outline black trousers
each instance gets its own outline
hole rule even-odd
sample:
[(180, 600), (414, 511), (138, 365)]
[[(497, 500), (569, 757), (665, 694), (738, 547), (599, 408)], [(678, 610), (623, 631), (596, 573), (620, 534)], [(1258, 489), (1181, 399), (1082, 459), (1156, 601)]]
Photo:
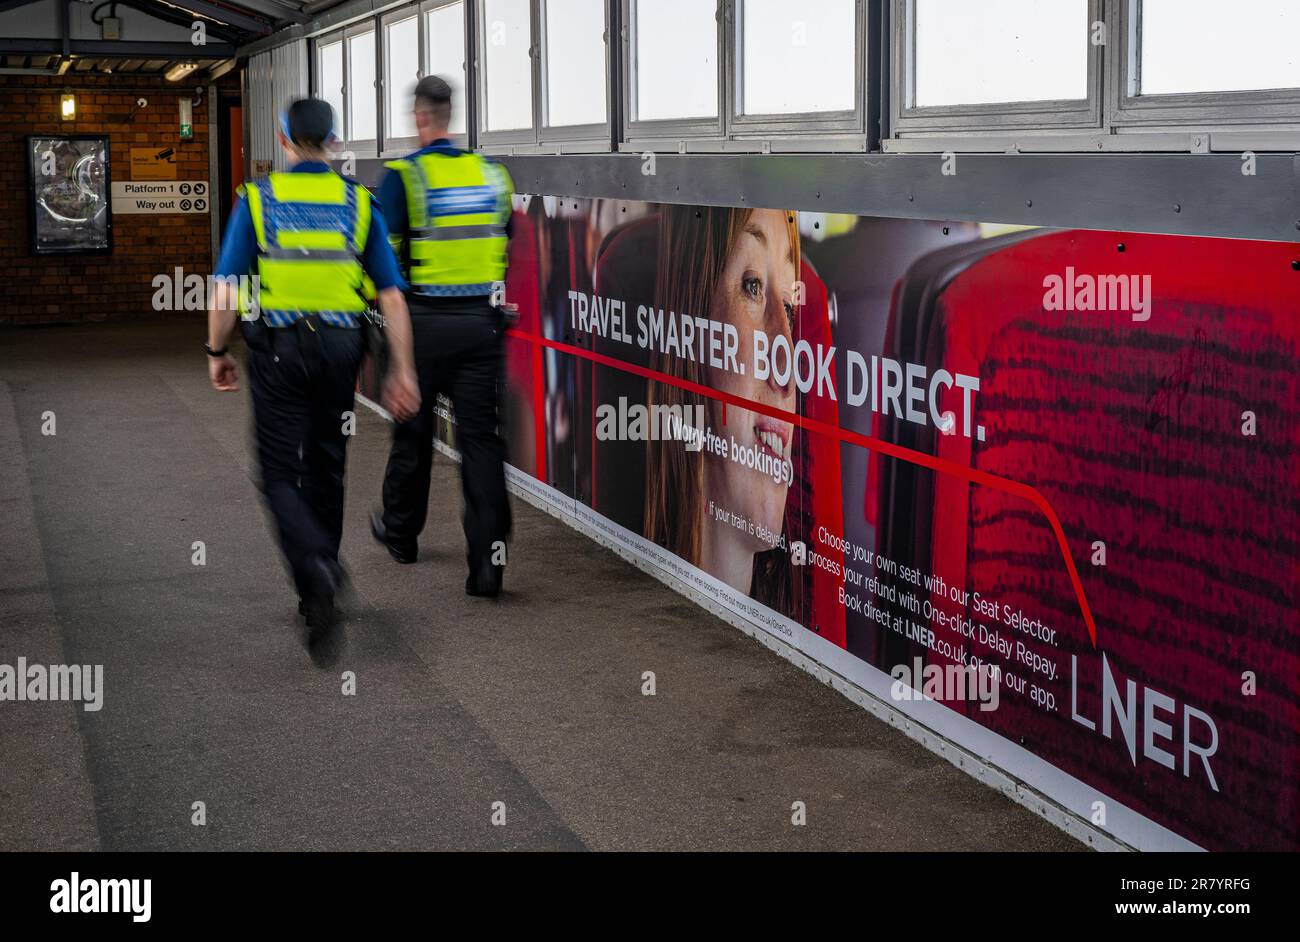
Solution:
[(426, 522), (432, 464), (436, 398), (441, 393), (449, 397), (455, 410), (455, 441), (460, 451), (467, 561), (473, 573), (482, 562), (492, 560), (496, 542), (505, 543), (512, 523), (505, 482), (505, 444), (498, 433), (499, 393), (503, 360), (503, 317), (485, 300), (468, 299), (461, 301), (444, 301), (422, 310), (418, 299), (411, 303), (414, 350), (422, 400), (418, 414), (409, 421), (395, 425), (383, 490), (384, 524), (392, 543), (413, 547)]
[(245, 334), (249, 342), (249, 375), (262, 489), (285, 558), (300, 596), (330, 591), (329, 573), (337, 573), (344, 509), (344, 480), (347, 440), (346, 415), (354, 409), (355, 386), (363, 352), (362, 330), (315, 325), (314, 329), (304, 320), (288, 328), (260, 328)]

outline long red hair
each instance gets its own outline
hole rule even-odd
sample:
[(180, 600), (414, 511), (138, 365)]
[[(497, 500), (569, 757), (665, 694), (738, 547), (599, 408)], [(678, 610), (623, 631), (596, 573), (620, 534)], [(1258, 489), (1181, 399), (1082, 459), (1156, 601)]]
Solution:
[[(655, 306), (670, 315), (708, 316), (712, 303), (728, 257), (754, 212), (747, 208), (664, 206), (660, 212)], [(696, 567), (700, 565), (704, 513), (704, 451), (687, 451), (678, 441), (648, 441), (644, 515), (645, 536)], [(756, 555), (751, 595), (790, 616), (797, 617), (797, 581), (790, 577), (788, 554), (782, 549)], [(703, 385), (709, 385), (706, 367), (693, 359), (651, 351), (650, 369)], [(717, 402), (668, 384), (651, 380), (647, 382), (647, 402), (650, 407), (661, 405), (693, 408), (703, 403), (711, 410)], [(787, 213), (787, 223), (796, 272), (800, 271), (800, 241), (794, 213)]]

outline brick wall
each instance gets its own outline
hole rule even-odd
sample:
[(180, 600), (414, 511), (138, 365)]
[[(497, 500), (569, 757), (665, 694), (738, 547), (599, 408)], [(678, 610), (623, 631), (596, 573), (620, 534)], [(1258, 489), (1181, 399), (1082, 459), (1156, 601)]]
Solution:
[[(180, 266), (187, 272), (208, 275), (213, 265), (209, 214), (113, 214), (113, 251), (109, 254), (63, 255), (32, 255), (29, 236), (29, 181), (25, 137), (30, 134), (103, 134), (109, 137), (111, 178), (114, 182), (130, 181), (129, 149), (133, 146), (174, 146), (177, 150), (177, 180), (210, 180), (208, 133), (211, 110), (206, 99), (193, 109), (194, 139), (179, 140), (179, 101), (182, 94), (192, 94), (194, 85), (129, 74), (79, 77), (72, 74), (61, 77), (0, 75), (0, 283), (4, 288), (0, 309), (0, 325), (89, 321), (112, 318), (161, 316), (152, 309), (152, 278)], [(77, 120), (65, 122), (59, 118), (60, 96), (68, 90), (77, 96)], [(142, 96), (148, 100), (147, 108), (137, 111), (134, 102)]]

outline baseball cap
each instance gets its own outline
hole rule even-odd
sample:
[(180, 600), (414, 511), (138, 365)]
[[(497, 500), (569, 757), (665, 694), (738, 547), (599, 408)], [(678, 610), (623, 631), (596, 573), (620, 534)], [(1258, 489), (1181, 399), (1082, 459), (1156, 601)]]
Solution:
[(280, 114), (280, 126), (283, 133), (291, 142), (308, 147), (321, 147), (333, 140), (334, 115), (332, 107), (322, 99), (306, 98), (294, 101)]

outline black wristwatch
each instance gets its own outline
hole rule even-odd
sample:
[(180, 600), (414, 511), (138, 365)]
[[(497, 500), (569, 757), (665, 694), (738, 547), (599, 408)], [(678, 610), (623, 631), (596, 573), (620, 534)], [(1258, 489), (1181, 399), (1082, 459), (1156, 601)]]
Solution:
[(209, 357), (218, 358), (227, 355), (230, 347), (227, 346), (215, 351), (206, 341), (203, 344), (204, 349)]

